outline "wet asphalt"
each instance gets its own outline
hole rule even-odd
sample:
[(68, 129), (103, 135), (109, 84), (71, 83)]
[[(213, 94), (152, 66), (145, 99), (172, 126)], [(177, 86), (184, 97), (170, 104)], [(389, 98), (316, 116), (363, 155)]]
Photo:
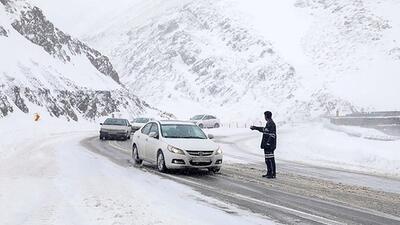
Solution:
[[(367, 176), (369, 175), (327, 169), (286, 162), (277, 163), (280, 169), (277, 179), (266, 179), (261, 177), (263, 170), (263, 164), (225, 164), (220, 173), (214, 174), (207, 171), (171, 171), (167, 173), (159, 173), (153, 165), (135, 165), (131, 159), (131, 141), (101, 141), (96, 136), (82, 140), (81, 144), (92, 152), (99, 154), (119, 165), (128, 169), (135, 169), (169, 179), (188, 186), (205, 195), (237, 206), (241, 208), (270, 218), (278, 223), (289, 224), (400, 224), (400, 195), (397, 191), (400, 187), (393, 187), (393, 192), (383, 191), (370, 186), (366, 187), (359, 183), (351, 181), (360, 176)], [(376, 187), (382, 181), (388, 179), (371, 176), (366, 179), (376, 179)], [(336, 177), (343, 177), (343, 173), (349, 181), (345, 182)], [(397, 180), (390, 180), (389, 185), (395, 185)], [(228, 209), (220, 208), (228, 213), (232, 213)]]

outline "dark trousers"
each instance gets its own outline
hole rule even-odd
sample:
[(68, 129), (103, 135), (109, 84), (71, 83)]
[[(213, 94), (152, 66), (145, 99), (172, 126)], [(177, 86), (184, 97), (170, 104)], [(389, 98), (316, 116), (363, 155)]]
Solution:
[(267, 166), (267, 175), (274, 176), (276, 176), (276, 168), (274, 154), (274, 150), (266, 149), (264, 149), (265, 158), (265, 162)]

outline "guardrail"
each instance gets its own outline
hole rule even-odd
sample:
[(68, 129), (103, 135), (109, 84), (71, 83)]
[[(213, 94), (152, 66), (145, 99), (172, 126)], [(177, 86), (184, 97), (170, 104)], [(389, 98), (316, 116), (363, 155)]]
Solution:
[(391, 135), (395, 135), (400, 136), (400, 111), (386, 111), (384, 112), (378, 112), (356, 113), (350, 114), (342, 116), (335, 116), (329, 117), (331, 123), (337, 125), (357, 126), (377, 129), (381, 131)]
[(252, 121), (242, 122), (234, 121), (231, 121), (227, 122), (221, 122), (221, 127), (228, 128), (248, 128), (253, 125), (256, 126), (264, 126), (265, 124), (265, 122), (261, 121)]

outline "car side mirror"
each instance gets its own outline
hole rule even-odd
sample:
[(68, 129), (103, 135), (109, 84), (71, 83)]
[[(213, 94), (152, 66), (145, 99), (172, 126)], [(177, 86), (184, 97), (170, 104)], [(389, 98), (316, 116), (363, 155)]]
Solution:
[(214, 135), (210, 134), (207, 135), (209, 139), (214, 139)]
[(159, 137), (157, 132), (151, 132), (150, 131), (149, 136), (153, 138), (158, 139)]

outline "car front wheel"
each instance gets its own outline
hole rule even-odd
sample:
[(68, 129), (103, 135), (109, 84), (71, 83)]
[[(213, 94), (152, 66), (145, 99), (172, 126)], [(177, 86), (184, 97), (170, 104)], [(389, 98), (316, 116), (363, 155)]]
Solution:
[(160, 151), (157, 156), (157, 165), (158, 171), (162, 172), (166, 172), (167, 169), (165, 165), (165, 158), (162, 152)]
[(214, 126), (214, 128), (219, 128), (220, 126), (219, 122), (218, 124), (217, 122)]

